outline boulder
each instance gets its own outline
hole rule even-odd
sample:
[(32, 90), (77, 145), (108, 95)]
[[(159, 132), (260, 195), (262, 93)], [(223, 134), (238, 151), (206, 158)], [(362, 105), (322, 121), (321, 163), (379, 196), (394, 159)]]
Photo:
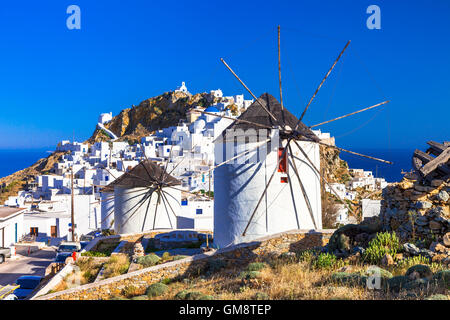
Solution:
[(450, 197), (448, 193), (446, 191), (442, 190), (435, 196), (435, 198), (436, 200), (442, 202), (446, 202), (448, 201)]
[(381, 265), (386, 266), (390, 266), (394, 264), (394, 260), (390, 254), (386, 253), (381, 260)]
[(432, 187), (438, 187), (445, 181), (438, 179), (433, 179), (430, 184), (431, 184)]
[(443, 237), (443, 242), (446, 247), (450, 247), (450, 232), (447, 232)]
[(435, 273), (432, 278), (433, 283), (437, 285), (441, 286), (447, 289), (448, 290), (450, 290), (450, 270), (442, 270)]
[(426, 201), (417, 201), (415, 207), (417, 209), (428, 209), (432, 207), (434, 205), (430, 202)]
[(387, 282), (387, 284), (389, 288), (389, 290), (396, 292), (398, 292), (403, 288), (406, 286), (409, 281), (408, 277), (404, 276), (397, 276), (390, 278)]
[(420, 253), (420, 249), (415, 246), (414, 244), (410, 243), (407, 243), (403, 244), (403, 250), (407, 253), (414, 256), (415, 255), (419, 255)]
[(433, 277), (433, 274), (429, 266), (425, 265), (415, 265), (411, 267), (406, 271), (405, 276), (408, 277), (414, 273), (417, 272), (420, 278), (420, 279), (424, 279), (424, 278), (429, 280), (430, 279)]
[(426, 288), (429, 282), (429, 280), (424, 278), (420, 278), (406, 283), (403, 288), (406, 290), (411, 290), (422, 289)]

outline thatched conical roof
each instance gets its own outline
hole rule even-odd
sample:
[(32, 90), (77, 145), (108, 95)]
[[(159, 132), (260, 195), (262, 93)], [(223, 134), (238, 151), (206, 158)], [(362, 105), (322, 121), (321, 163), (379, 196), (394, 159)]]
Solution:
[(170, 175), (160, 166), (150, 160), (143, 160), (137, 165), (128, 172), (125, 173), (120, 177), (101, 190), (107, 192), (112, 192), (115, 186), (130, 188), (143, 187), (150, 187), (155, 186), (161, 183), (165, 184), (162, 186), (171, 186), (180, 185), (181, 183), (179, 180)]
[[(286, 107), (283, 108), (276, 98), (268, 93), (263, 93), (258, 99), (258, 101), (255, 101), (237, 118), (269, 127), (278, 126), (281, 128), (286, 127), (287, 130), (294, 130), (298, 122), (298, 118), (286, 109)], [(300, 122), (297, 129), (300, 135), (298, 139), (304, 138), (306, 140), (319, 141), (318, 137), (304, 124)], [(227, 130), (240, 129), (246, 130), (252, 128), (256, 130), (261, 129), (261, 127), (244, 122), (234, 121), (227, 129), (223, 131), (222, 136), (225, 137)], [(262, 104), (277, 120), (277, 121), (272, 118), (261, 105)], [(280, 136), (283, 136), (283, 132), (280, 132)]]

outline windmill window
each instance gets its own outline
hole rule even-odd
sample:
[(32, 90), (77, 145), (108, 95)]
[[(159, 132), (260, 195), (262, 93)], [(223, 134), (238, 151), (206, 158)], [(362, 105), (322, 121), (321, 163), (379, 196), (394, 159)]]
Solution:
[[(286, 173), (287, 171), (287, 151), (284, 155), (282, 160), (281, 157), (283, 155), (284, 149), (285, 148), (279, 148), (278, 151), (278, 161), (280, 161), (278, 167), (278, 172)], [(280, 160), (281, 158), (281, 161)]]
[(283, 183), (288, 183), (288, 177), (281, 177), (281, 178), (280, 182)]

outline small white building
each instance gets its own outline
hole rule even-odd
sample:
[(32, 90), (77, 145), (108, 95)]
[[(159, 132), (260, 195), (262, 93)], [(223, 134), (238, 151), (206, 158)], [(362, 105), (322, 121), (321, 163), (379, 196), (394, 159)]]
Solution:
[(27, 210), (23, 208), (5, 207), (0, 207), (0, 247), (12, 247), (15, 243), (19, 242), (24, 233), (23, 229), (23, 225), (24, 213)]
[(189, 93), (185, 84), (185, 82), (182, 82), (181, 86), (177, 87), (175, 90), (175, 92), (180, 92), (184, 93), (189, 94)]
[(112, 112), (108, 112), (110, 113), (104, 113), (100, 114), (100, 115), (98, 119), (98, 123), (103, 124), (108, 122), (112, 120)]
[(381, 200), (362, 199), (361, 201), (362, 211), (363, 218), (367, 218), (376, 216), (380, 216), (379, 215), (381, 211)]
[(177, 217), (177, 229), (184, 229), (207, 230), (212, 231), (214, 227), (213, 219), (214, 219), (214, 200), (195, 200), (185, 199), (181, 201), (181, 209), (179, 214)]

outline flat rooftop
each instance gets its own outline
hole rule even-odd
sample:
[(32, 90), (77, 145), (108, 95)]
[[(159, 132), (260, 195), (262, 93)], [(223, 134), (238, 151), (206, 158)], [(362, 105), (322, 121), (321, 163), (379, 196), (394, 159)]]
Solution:
[(16, 214), (21, 211), (25, 210), (25, 208), (7, 207), (0, 207), (0, 219), (4, 220)]

